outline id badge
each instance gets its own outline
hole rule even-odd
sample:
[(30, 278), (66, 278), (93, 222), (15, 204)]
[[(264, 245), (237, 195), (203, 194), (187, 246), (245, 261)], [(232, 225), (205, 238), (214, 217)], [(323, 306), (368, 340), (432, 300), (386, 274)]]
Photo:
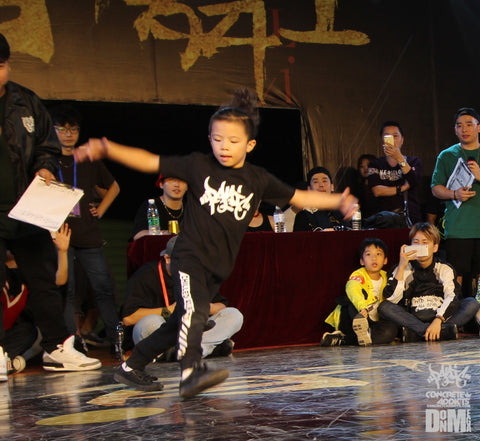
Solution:
[(81, 216), (80, 209), (80, 203), (77, 203), (70, 212), (69, 217), (79, 217)]

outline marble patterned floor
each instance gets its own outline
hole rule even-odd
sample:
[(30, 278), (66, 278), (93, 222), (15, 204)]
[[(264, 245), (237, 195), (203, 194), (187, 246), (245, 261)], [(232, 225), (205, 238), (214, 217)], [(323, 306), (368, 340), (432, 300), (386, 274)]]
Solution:
[(447, 342), (398, 344), (365, 348), (353, 347), (322, 348), (318, 346), (308, 346), (236, 352), (230, 357), (212, 359), (208, 363), (231, 369), (230, 378), (224, 383), (192, 399), (183, 400), (178, 397), (178, 365), (174, 363), (150, 364), (146, 370), (162, 379), (166, 387), (162, 392), (141, 392), (112, 382), (112, 362), (100, 370), (80, 373), (47, 373), (38, 368), (29, 368), (23, 373), (9, 376), (8, 383), (0, 383), (0, 440), (186, 440), (191, 441), (282, 440), (480, 440), (480, 339), (476, 337)]

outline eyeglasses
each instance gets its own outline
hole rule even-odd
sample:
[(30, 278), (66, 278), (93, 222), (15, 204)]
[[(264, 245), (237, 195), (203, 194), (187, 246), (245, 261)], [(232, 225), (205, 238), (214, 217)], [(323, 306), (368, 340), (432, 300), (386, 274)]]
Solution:
[(65, 134), (68, 132), (71, 134), (78, 134), (80, 128), (77, 126), (69, 127), (59, 126), (55, 126), (55, 129), (60, 133)]

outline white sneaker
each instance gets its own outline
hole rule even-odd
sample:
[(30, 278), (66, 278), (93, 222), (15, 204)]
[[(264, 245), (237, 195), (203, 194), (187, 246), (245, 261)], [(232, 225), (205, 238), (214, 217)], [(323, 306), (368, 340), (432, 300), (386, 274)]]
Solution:
[(98, 369), (102, 366), (100, 360), (88, 357), (82, 353), (74, 349), (74, 335), (73, 335), (66, 339), (62, 345), (57, 345), (57, 349), (50, 353), (44, 352), (43, 357), (43, 369), (50, 371), (81, 371)]
[(7, 370), (7, 355), (8, 354), (4, 353), (3, 347), (0, 346), (0, 382), (4, 382), (8, 381)]
[(354, 318), (352, 323), (352, 327), (357, 336), (359, 346), (368, 346), (372, 344), (371, 336), (369, 326), (368, 319), (359, 312)]

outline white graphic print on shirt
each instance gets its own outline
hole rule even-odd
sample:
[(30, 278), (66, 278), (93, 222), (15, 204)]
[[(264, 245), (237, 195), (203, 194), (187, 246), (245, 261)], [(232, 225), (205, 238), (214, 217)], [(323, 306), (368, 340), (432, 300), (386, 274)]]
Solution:
[(205, 179), (204, 183), (205, 193), (201, 196), (200, 201), (201, 205), (209, 204), (210, 208), (210, 214), (221, 213), (228, 211), (234, 213), (235, 219), (239, 221), (243, 220), (250, 208), (250, 202), (253, 197), (253, 193), (250, 193), (247, 197), (242, 194), (243, 185), (238, 185), (238, 188), (233, 185), (227, 186), (226, 181), (223, 181), (217, 191), (209, 185), (210, 176)]

